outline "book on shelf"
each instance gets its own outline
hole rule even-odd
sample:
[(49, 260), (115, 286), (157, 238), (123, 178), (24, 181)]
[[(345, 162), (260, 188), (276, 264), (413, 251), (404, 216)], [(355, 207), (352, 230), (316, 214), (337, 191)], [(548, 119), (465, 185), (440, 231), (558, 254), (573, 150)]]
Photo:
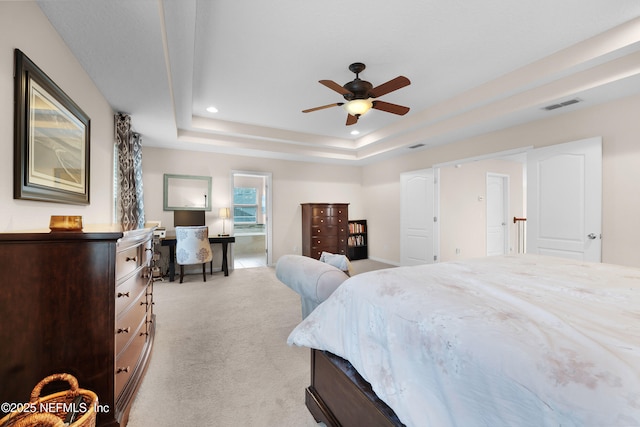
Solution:
[(364, 224), (357, 223), (353, 222), (349, 223), (349, 232), (350, 234), (363, 233), (365, 232), (365, 228)]
[(364, 246), (365, 244), (365, 240), (363, 235), (353, 235), (355, 236), (350, 236), (348, 239), (348, 245), (353, 247), (358, 246)]

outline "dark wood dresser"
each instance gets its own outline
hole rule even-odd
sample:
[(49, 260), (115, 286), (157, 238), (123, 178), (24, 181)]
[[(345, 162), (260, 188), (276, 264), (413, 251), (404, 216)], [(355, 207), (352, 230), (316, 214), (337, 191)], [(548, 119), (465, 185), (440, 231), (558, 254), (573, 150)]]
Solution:
[(302, 210), (302, 255), (318, 259), (323, 251), (336, 254), (347, 255), (348, 230), (348, 203), (306, 203), (301, 204)]
[[(70, 373), (76, 377), (81, 388), (92, 390), (98, 395), (100, 409), (97, 414), (97, 426), (124, 426), (128, 419), (129, 410), (148, 364), (154, 337), (153, 288), (151, 269), (153, 229), (145, 229), (123, 232), (112, 227), (80, 232), (0, 233), (0, 270), (4, 274), (0, 286), (0, 402), (28, 402), (33, 387), (43, 378), (54, 373)], [(43, 389), (42, 395), (68, 388), (68, 384), (52, 385), (51, 390)]]

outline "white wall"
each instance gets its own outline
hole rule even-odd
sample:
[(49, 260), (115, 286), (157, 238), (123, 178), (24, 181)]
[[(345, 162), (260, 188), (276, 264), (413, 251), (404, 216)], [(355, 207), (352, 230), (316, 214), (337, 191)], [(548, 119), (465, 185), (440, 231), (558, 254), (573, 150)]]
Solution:
[[(112, 222), (112, 173), (114, 133), (113, 113), (109, 105), (48, 21), (35, 2), (0, 2), (0, 147), (3, 154), (0, 158), (0, 206), (0, 231), (35, 229), (48, 229), (50, 215), (82, 215), (84, 224), (103, 224)], [(90, 167), (90, 205), (85, 206), (20, 200), (13, 200), (13, 147), (14, 53), (15, 48), (20, 49), (62, 89), (91, 118)]]
[(363, 206), (361, 187), (361, 169), (352, 167), (247, 157), (203, 152), (185, 151), (145, 147), (143, 138), (143, 170), (145, 215), (147, 220), (160, 220), (168, 228), (173, 228), (173, 212), (163, 210), (163, 173), (212, 176), (212, 211), (206, 213), (207, 224), (213, 233), (222, 232), (222, 221), (218, 216), (218, 208), (230, 206), (232, 199), (230, 192), (231, 171), (235, 170), (272, 173), (273, 221), (273, 263), (284, 254), (301, 254), (301, 211), (300, 204), (306, 202), (349, 203), (349, 218), (354, 219), (366, 216)]
[[(522, 217), (524, 205), (523, 184), (523, 163), (510, 161), (489, 159), (460, 164), (459, 167), (449, 166), (440, 168), (440, 232), (441, 236), (440, 255), (440, 261), (486, 256), (486, 177), (488, 172), (503, 174), (509, 176), (509, 216)], [(506, 225), (509, 232), (509, 247), (517, 250), (516, 241), (516, 225), (510, 222)]]
[(363, 167), (363, 192), (370, 233), (369, 250), (371, 257), (398, 261), (400, 257), (399, 244), (399, 175), (403, 172), (427, 168), (436, 164), (529, 146), (540, 147), (598, 136), (603, 137), (603, 235), (602, 256), (604, 262), (640, 267), (640, 257), (638, 250), (640, 239), (640, 196), (640, 121), (637, 116), (640, 111), (640, 96), (636, 95), (612, 102), (560, 115), (556, 117), (506, 129), (455, 143), (416, 152), (412, 151), (404, 156)]

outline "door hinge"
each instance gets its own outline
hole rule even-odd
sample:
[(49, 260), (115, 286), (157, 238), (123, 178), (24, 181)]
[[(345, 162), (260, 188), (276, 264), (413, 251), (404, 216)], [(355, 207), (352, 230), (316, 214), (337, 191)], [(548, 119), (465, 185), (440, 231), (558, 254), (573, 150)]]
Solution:
[(437, 222), (437, 218), (435, 215), (433, 218), (434, 223), (435, 222)]
[(437, 261), (438, 258), (437, 255), (434, 255), (433, 259), (435, 260), (433, 261)]

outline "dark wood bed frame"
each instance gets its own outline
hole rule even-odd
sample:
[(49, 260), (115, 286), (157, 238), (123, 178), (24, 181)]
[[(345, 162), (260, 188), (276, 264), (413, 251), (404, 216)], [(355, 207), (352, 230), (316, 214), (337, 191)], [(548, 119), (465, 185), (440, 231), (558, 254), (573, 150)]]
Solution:
[(311, 384), (305, 391), (305, 404), (317, 422), (323, 422), (329, 427), (358, 427), (362, 426), (375, 427), (404, 427), (392, 409), (376, 396), (368, 382), (364, 380), (349, 362), (328, 352), (311, 349)]

